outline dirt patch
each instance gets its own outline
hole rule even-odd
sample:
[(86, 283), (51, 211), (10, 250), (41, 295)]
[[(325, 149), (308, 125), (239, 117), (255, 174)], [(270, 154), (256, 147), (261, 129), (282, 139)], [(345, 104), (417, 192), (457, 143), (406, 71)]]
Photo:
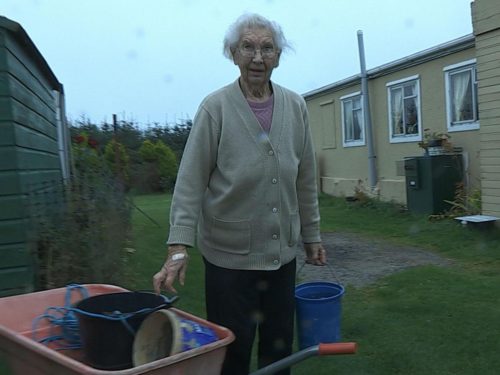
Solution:
[[(451, 261), (430, 252), (414, 247), (399, 246), (380, 240), (366, 240), (355, 234), (337, 233), (322, 233), (323, 246), (327, 249), (327, 258), (331, 267), (319, 267), (307, 265), (300, 269), (299, 276), (300, 281), (321, 280), (337, 281), (342, 284), (357, 287), (362, 287), (374, 282), (384, 276), (398, 272), (411, 267), (426, 265), (449, 266)], [(304, 263), (304, 252), (300, 251), (297, 260), (298, 268)]]

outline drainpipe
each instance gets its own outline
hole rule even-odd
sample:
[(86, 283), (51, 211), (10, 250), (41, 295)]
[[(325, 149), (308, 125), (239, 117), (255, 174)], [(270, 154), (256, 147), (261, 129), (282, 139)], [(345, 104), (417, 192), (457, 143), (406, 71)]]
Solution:
[(361, 72), (361, 89), (363, 104), (363, 109), (364, 121), (366, 132), (366, 136), (368, 151), (369, 180), (370, 188), (372, 193), (376, 191), (377, 181), (376, 158), (374, 147), (372, 126), (369, 101), (368, 84), (365, 62), (365, 58), (363, 36), (363, 32), (359, 29), (357, 33)]

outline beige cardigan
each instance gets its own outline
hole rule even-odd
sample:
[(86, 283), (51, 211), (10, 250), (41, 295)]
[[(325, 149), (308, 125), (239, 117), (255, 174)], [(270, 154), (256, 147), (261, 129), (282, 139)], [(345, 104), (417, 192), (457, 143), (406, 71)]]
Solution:
[(170, 215), (170, 233), (167, 243), (194, 246), (196, 231), (198, 247), (206, 259), (217, 266), (234, 269), (267, 270), (276, 269), (294, 259), (300, 238), (306, 243), (320, 241), (315, 162), (306, 106), (303, 97), (272, 82), (274, 105), (271, 129), (269, 135), (264, 132), (248, 104), (237, 81), (205, 97), (198, 110), (183, 155), (173, 196)]

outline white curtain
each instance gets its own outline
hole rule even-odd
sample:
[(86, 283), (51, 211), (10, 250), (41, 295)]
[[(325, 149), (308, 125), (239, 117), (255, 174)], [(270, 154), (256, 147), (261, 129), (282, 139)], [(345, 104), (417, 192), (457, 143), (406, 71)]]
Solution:
[(466, 103), (465, 102), (467, 91), (470, 86), (471, 76), (469, 71), (458, 73), (452, 76), (453, 88), (453, 121), (459, 121), (466, 120), (461, 115), (465, 108)]
[(392, 103), (391, 105), (392, 109), (392, 118), (393, 134), (396, 135), (403, 134), (402, 119), (403, 101), (402, 88), (391, 89), (391, 93)]
[(353, 101), (349, 100), (348, 101), (344, 101), (344, 120), (345, 138), (345, 142), (353, 140), (353, 117), (352, 106), (352, 102)]
[(358, 109), (354, 111), (353, 132), (354, 136), (352, 137), (356, 140), (361, 140), (362, 138), (362, 127), (363, 121), (362, 110)]

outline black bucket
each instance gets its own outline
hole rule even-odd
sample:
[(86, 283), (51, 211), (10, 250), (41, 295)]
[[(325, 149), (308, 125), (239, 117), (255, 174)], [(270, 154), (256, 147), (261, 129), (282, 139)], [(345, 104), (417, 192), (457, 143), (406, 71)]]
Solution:
[(132, 350), (135, 333), (145, 318), (151, 313), (157, 310), (170, 307), (172, 301), (163, 296), (148, 292), (119, 292), (99, 295), (83, 299), (74, 306), (74, 312), (78, 319), (81, 340), (87, 363), (92, 367), (104, 370), (119, 370), (132, 367)]

